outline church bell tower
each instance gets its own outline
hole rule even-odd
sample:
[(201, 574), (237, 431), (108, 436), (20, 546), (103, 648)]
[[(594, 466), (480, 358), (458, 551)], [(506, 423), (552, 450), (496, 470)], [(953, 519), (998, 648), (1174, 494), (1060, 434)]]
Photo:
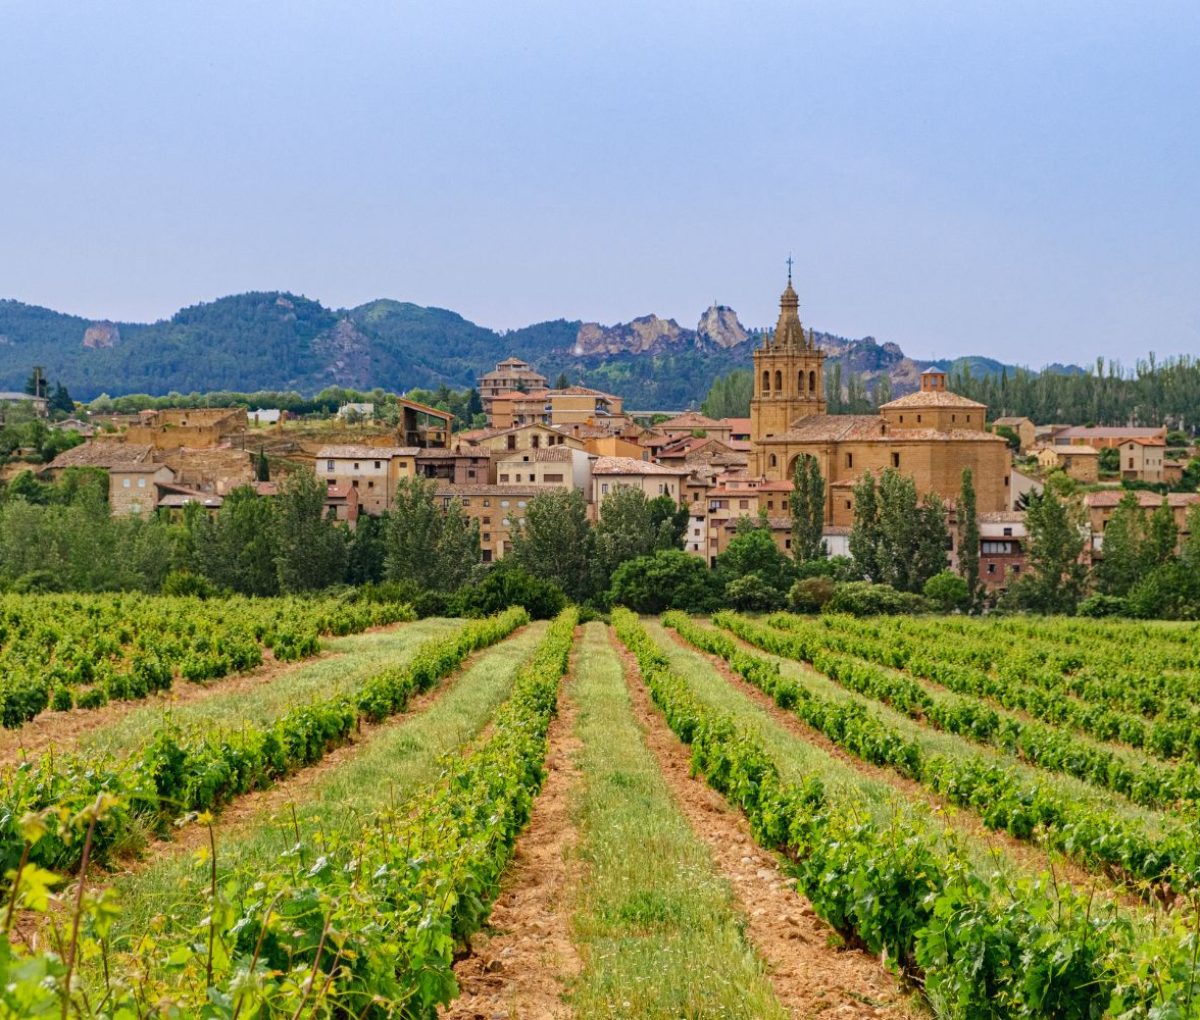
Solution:
[(754, 386), (751, 407), (751, 442), (787, 431), (795, 420), (808, 416), (826, 413), (823, 374), (824, 352), (816, 347), (811, 334), (806, 334), (798, 315), (798, 297), (792, 285), (790, 258), (788, 281), (780, 301), (780, 315), (775, 329), (753, 353), (754, 367)]

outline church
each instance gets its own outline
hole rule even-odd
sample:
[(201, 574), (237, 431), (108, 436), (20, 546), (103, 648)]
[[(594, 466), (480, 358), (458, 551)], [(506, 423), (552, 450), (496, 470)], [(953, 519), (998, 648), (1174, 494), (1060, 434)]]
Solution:
[(805, 455), (816, 457), (826, 484), (826, 525), (841, 528), (853, 524), (853, 484), (865, 473), (894, 468), (913, 478), (919, 495), (934, 491), (946, 501), (957, 500), (964, 468), (972, 469), (979, 513), (1007, 510), (1011, 504), (1011, 458), (1006, 440), (985, 430), (987, 406), (946, 390), (946, 373), (930, 369), (923, 374), (919, 391), (881, 405), (877, 415), (827, 415), (823, 373), (824, 354), (801, 324), (798, 299), (789, 274), (776, 327), (754, 352), (754, 386), (751, 410), (752, 471), (769, 480), (791, 481), (797, 460)]

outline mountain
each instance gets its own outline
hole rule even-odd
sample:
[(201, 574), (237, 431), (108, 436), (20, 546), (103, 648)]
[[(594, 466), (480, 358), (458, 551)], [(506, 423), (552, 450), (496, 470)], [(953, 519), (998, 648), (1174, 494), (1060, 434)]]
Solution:
[[(144, 392), (295, 390), (309, 395), (331, 384), (365, 390), (377, 386), (395, 390), (466, 386), (509, 354), (527, 359), (552, 380), (560, 376), (620, 394), (631, 408), (671, 410), (699, 404), (714, 376), (748, 366), (762, 331), (747, 330), (730, 307), (714, 304), (701, 315), (694, 329), (652, 314), (615, 325), (557, 319), (502, 333), (476, 324), (451, 311), (381, 298), (351, 309), (332, 309), (304, 296), (274, 291), (234, 295), (182, 309), (170, 318), (150, 324), (87, 319), (11, 300), (0, 300), (0, 389), (21, 389), (33, 365), (41, 365), (51, 380), (64, 383), (76, 398)], [(914, 389), (920, 372), (928, 363), (909, 360), (895, 344), (816, 333), (829, 357), (870, 384), (886, 375), (896, 395)], [(974, 375), (997, 373), (1004, 367), (989, 358), (964, 359)]]

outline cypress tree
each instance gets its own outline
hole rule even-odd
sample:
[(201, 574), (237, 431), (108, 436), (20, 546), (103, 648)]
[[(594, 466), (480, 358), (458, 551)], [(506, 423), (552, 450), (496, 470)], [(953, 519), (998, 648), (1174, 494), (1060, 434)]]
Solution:
[(962, 473), (962, 478), (957, 517), (958, 558), (959, 572), (966, 582), (971, 606), (976, 602), (979, 586), (979, 563), (980, 541), (977, 513), (976, 495), (973, 484), (973, 474), (970, 468), (965, 468)]

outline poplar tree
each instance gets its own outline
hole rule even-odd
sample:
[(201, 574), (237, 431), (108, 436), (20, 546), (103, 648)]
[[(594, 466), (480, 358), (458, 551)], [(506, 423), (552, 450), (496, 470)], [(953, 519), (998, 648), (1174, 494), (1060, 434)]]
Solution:
[(792, 556), (799, 563), (824, 557), (826, 550), (823, 535), (825, 512), (825, 484), (817, 457), (805, 455), (797, 459), (793, 474), (793, 489), (789, 497), (789, 505), (792, 521)]
[(461, 502), (456, 498), (442, 507), (436, 493), (436, 483), (433, 479), (406, 478), (398, 482), (388, 521), (386, 540), (385, 568), (387, 580), (409, 584), (423, 590), (447, 592), (455, 591), (468, 580), (480, 557), (479, 525), (464, 513)]
[(874, 474), (868, 472), (863, 474), (853, 486), (854, 515), (849, 541), (849, 549), (858, 573), (873, 581), (879, 581), (879, 547), (880, 533), (878, 495)]
[(957, 525), (958, 555), (959, 573), (967, 583), (969, 603), (973, 605), (977, 599), (979, 586), (979, 567), (980, 539), (978, 523), (976, 495), (973, 484), (973, 474), (970, 468), (965, 468), (962, 473), (962, 480), (958, 504)]

